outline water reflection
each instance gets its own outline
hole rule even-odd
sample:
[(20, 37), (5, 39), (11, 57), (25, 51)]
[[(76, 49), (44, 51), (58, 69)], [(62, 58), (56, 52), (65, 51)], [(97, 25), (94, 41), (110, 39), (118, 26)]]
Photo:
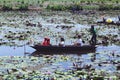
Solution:
[(91, 52), (89, 51), (85, 51), (81, 52), (82, 51), (78, 52), (46, 52), (48, 51), (43, 52), (35, 51), (31, 54), (29, 55), (34, 56), (38, 56), (38, 57), (42, 55), (71, 55), (75, 56), (75, 55), (79, 56), (83, 54), (95, 53), (95, 51), (91, 51)]
[[(57, 64), (61, 65), (60, 64), (63, 66), (61, 67), (67, 68), (69, 64), (69, 66), (72, 66), (72, 62), (73, 64), (72, 59), (74, 59), (75, 63), (82, 69), (83, 67), (83, 69), (87, 67), (85, 66), (90, 66), (92, 69), (101, 70), (108, 72), (109, 74), (116, 73), (117, 71), (117, 67), (120, 60), (119, 58), (120, 56), (119, 52), (120, 54), (120, 46), (113, 45), (111, 46), (100, 46), (96, 48), (96, 52), (92, 52), (88, 53), (89, 52), (83, 53), (53, 53), (47, 52), (49, 53), (40, 52), (36, 51), (31, 54), (33, 56), (40, 56), (47, 55), (56, 56), (54, 55), (59, 56), (67, 56), (69, 57), (68, 62), (64, 61), (66, 62), (62, 61), (63, 62)], [(67, 67), (66, 66), (65, 64), (67, 64)], [(71, 59), (70, 57), (71, 55)], [(94, 61), (93, 59), (94, 57)], [(71, 61), (69, 61), (70, 59)]]
[[(25, 56), (23, 55), (32, 56), (43, 57), (47, 55), (49, 55), (50, 58), (51, 56), (51, 58), (50, 62), (51, 61), (53, 62), (51, 66), (48, 67), (50, 67), (54, 66), (55, 67), (54, 63), (55, 64), (61, 65), (64, 68), (66, 69), (70, 67), (68, 66), (73, 66), (73, 64), (74, 62), (77, 66), (78, 64), (78, 69), (81, 68), (79, 69), (83, 69), (85, 68), (86, 70), (86, 66), (87, 66), (93, 69), (98, 70), (103, 70), (108, 72), (112, 74), (112, 73), (116, 73), (117, 71), (117, 67), (120, 60), (120, 53), (119, 55), (120, 51), (120, 46), (116, 46), (114, 45), (112, 46), (101, 46), (97, 47), (96, 52), (92, 52), (87, 54), (85, 53), (73, 53), (75, 54), (71, 53), (58, 53), (44, 52), (40, 52), (36, 51), (32, 48), (29, 46), (15, 47), (17, 46), (0, 46), (0, 56)], [(63, 61), (59, 61), (60, 60), (63, 58), (64, 59)], [(58, 62), (57, 64), (56, 60), (58, 60)], [(29, 53), (30, 54), (25, 54), (25, 53)], [(92, 60), (93, 58), (94, 56), (94, 60)]]
[(29, 55), (33, 56), (46, 55), (56, 55), (54, 54), (58, 55), (62, 55), (66, 54), (77, 55), (85, 54), (94, 53), (106, 53), (101, 55), (104, 55), (112, 52), (119, 53), (120, 51), (120, 46), (114, 46), (116, 45), (110, 46), (100, 46), (96, 48), (96, 51), (88, 52), (89, 51), (79, 52), (66, 52), (68, 53), (62, 52), (55, 52), (57, 53), (49, 52), (39, 52), (34, 49), (31, 47), (27, 45), (25, 46), (19, 46), (21, 47), (13, 46), (8, 46), (2, 45), (4, 46), (0, 46), (0, 56), (23, 56), (29, 53)]
[(21, 56), (28, 55), (25, 53), (31, 53), (35, 51), (34, 49), (28, 46), (23, 46), (19, 47), (15, 46), (7, 46), (3, 45), (5, 46), (0, 46), (0, 56)]

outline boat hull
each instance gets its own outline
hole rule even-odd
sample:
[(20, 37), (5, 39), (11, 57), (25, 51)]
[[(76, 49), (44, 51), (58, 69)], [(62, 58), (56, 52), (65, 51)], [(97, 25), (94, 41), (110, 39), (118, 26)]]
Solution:
[(100, 24), (103, 23), (101, 24), (111, 25), (115, 25), (119, 26), (120, 25), (120, 21), (116, 22), (108, 23), (103, 21), (99, 21), (96, 23)]
[(96, 48), (97, 47), (89, 45), (79, 46), (63, 46), (65, 47), (61, 46), (54, 46), (56, 45), (52, 46), (46, 46), (36, 45), (31, 47), (37, 50), (35, 51), (44, 52), (58, 52), (56, 53), (63, 52), (94, 52)]

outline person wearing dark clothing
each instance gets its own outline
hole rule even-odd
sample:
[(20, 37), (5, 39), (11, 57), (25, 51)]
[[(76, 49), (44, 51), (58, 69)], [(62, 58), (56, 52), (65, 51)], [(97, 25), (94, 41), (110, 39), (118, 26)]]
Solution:
[(60, 40), (61, 41), (65, 41), (65, 40), (62, 36)]
[(91, 45), (96, 45), (96, 40), (97, 42), (96, 38), (97, 34), (96, 36), (96, 32), (94, 28), (94, 25), (92, 25), (90, 31), (92, 35), (90, 42)]
[(105, 24), (106, 20), (103, 16), (103, 21)]

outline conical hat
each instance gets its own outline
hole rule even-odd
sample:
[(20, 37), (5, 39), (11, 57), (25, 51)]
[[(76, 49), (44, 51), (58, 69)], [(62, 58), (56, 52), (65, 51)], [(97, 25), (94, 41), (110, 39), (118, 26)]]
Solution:
[(107, 19), (106, 21), (107, 23), (111, 23), (112, 21), (112, 19)]

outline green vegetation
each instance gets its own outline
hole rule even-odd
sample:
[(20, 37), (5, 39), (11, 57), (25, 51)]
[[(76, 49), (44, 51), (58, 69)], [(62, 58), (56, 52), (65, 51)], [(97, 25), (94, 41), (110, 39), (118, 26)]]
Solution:
[(94, 77), (93, 80), (104, 80), (104, 77)]
[(65, 11), (66, 10), (77, 10), (75, 11), (79, 10), (83, 10), (83, 7), (82, 6), (77, 4), (72, 4), (74, 5), (48, 5), (46, 8), (50, 10)]
[(72, 9), (77, 10), (120, 10), (120, 0), (0, 0), (0, 9), (3, 10), (29, 10), (29, 6), (30, 8), (31, 6), (35, 8), (36, 7), (52, 10), (62, 11), (67, 10), (74, 10)]
[(120, 10), (120, 6), (116, 6), (115, 4), (115, 6), (111, 4), (107, 4), (105, 5), (99, 5), (99, 10)]

